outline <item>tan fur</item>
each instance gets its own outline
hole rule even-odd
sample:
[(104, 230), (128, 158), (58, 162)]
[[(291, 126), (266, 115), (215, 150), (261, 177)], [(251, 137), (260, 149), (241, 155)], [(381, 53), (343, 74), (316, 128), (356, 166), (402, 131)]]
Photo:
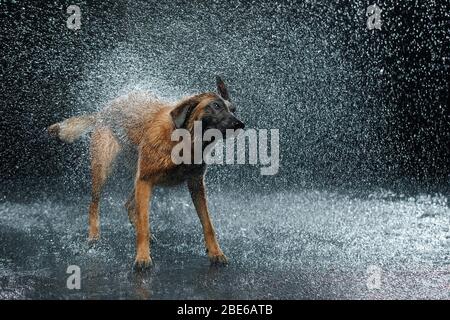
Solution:
[(114, 100), (101, 111), (94, 115), (71, 118), (60, 123), (55, 124), (49, 127), (49, 132), (67, 142), (71, 142), (89, 129), (93, 129), (91, 140), (92, 199), (89, 209), (89, 240), (95, 240), (99, 238), (99, 205), (101, 190), (111, 170), (112, 163), (120, 151), (131, 146), (137, 150), (138, 156), (134, 190), (125, 205), (131, 222), (135, 225), (136, 233), (136, 265), (141, 268), (151, 264), (149, 241), (150, 237), (149, 222), (149, 203), (153, 189), (157, 185), (187, 181), (194, 204), (203, 227), (206, 247), (210, 258), (212, 262), (226, 263), (227, 259), (219, 247), (207, 207), (203, 173), (190, 176), (186, 175), (182, 168), (174, 164), (171, 158), (172, 147), (178, 142), (171, 141), (171, 133), (176, 129), (171, 115), (181, 112), (184, 106), (191, 104), (196, 105), (187, 122), (187, 129), (192, 131), (194, 121), (200, 119), (206, 105), (218, 96), (213, 93), (206, 93), (187, 98), (174, 105), (163, 102), (148, 93), (134, 92)]
[(95, 124), (96, 118), (93, 114), (89, 116), (73, 117), (66, 120), (62, 122), (51, 125), (48, 129), (49, 133), (67, 143), (71, 143), (77, 139), (83, 134), (90, 130)]

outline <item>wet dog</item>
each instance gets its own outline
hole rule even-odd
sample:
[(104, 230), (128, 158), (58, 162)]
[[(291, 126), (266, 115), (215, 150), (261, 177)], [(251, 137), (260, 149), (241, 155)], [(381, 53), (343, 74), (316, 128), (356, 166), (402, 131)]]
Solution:
[(163, 102), (146, 92), (135, 92), (118, 98), (110, 103), (100, 112), (86, 116), (74, 117), (52, 125), (48, 129), (50, 134), (70, 144), (85, 133), (92, 132), (90, 145), (92, 185), (92, 197), (89, 209), (89, 241), (99, 240), (99, 205), (102, 188), (111, 172), (113, 162), (120, 153), (134, 151), (137, 155), (136, 160), (132, 161), (135, 166), (135, 176), (134, 189), (125, 205), (128, 211), (129, 218), (136, 230), (136, 251), (135, 268), (140, 269), (148, 267), (152, 264), (150, 249), (149, 203), (153, 188), (158, 185), (176, 185), (186, 182), (203, 229), (205, 244), (210, 261), (214, 264), (226, 264), (227, 260), (218, 243), (207, 205), (204, 177), (206, 166), (203, 160), (201, 164), (176, 164), (172, 161), (171, 152), (177, 141), (172, 141), (171, 136), (175, 129), (186, 129), (193, 136), (194, 121), (201, 121), (203, 130), (213, 128), (223, 132), (227, 129), (240, 129), (245, 126), (235, 115), (235, 107), (230, 100), (228, 91), (221, 78), (217, 77), (216, 82), (218, 93), (208, 92), (188, 97), (173, 105)]

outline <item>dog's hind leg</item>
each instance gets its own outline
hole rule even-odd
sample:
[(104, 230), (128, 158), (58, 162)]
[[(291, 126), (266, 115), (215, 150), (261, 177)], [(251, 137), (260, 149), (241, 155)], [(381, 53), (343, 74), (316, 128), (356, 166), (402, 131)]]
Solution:
[(135, 189), (133, 188), (132, 192), (131, 192), (129, 197), (125, 204), (125, 207), (128, 213), (129, 220), (132, 225), (135, 226), (136, 226), (136, 221), (135, 202)]
[(120, 145), (109, 128), (101, 127), (100, 128), (96, 128), (92, 135), (90, 148), (91, 154), (91, 170), (92, 180), (91, 201), (89, 209), (89, 241), (94, 241), (99, 239), (99, 203), (102, 189), (110, 173), (113, 162), (120, 150)]
[[(124, 148), (123, 153), (125, 156), (125, 167), (128, 169), (130, 174), (135, 178), (137, 170), (137, 163), (138, 159), (136, 149), (131, 147), (127, 144)], [(129, 186), (131, 190), (132, 190), (125, 204), (125, 208), (127, 211), (130, 223), (135, 227), (136, 226), (135, 197), (135, 193), (134, 178)]]

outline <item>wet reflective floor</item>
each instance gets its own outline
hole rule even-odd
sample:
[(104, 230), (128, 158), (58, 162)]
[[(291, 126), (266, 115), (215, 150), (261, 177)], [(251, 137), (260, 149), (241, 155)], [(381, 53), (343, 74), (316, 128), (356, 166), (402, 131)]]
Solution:
[[(87, 245), (87, 208), (89, 201), (88, 192), (66, 194), (65, 186), (56, 184), (50, 188), (28, 190), (26, 197), (10, 190), (3, 190), (0, 207), (0, 299), (229, 299), (370, 299), (425, 298), (448, 299), (450, 295), (450, 240), (449, 221), (450, 213), (446, 198), (440, 194), (408, 196), (381, 190), (362, 196), (355, 196), (345, 193), (312, 190), (282, 191), (267, 193), (230, 191), (215, 187), (209, 188), (209, 204), (221, 246), (231, 263), (226, 267), (210, 267), (204, 250), (201, 228), (187, 191), (182, 188), (157, 190), (152, 204), (151, 227), (156, 238), (152, 245), (153, 268), (145, 274), (135, 273), (132, 269), (134, 257), (134, 233), (124, 208), (126, 193), (111, 191), (105, 193), (101, 207), (101, 241), (93, 247)], [(66, 287), (68, 265), (78, 265), (81, 271), (81, 290), (71, 290)]]

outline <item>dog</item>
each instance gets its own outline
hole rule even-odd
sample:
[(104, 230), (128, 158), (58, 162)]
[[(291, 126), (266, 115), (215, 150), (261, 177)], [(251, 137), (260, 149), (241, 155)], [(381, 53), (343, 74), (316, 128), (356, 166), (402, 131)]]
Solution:
[[(193, 136), (194, 121), (201, 121), (203, 130), (211, 128), (225, 132), (226, 129), (243, 129), (245, 124), (235, 116), (236, 109), (229, 96), (229, 92), (223, 80), (218, 75), (216, 79), (217, 93), (209, 92), (193, 95), (174, 104), (164, 102), (147, 92), (134, 92), (116, 99), (109, 103), (99, 112), (85, 116), (73, 117), (48, 127), (48, 132), (64, 142), (71, 143), (86, 133), (91, 132), (90, 144), (92, 188), (89, 210), (89, 241), (94, 242), (100, 238), (99, 205), (102, 188), (111, 172), (113, 162), (120, 153), (134, 153), (136, 157), (129, 161), (135, 169), (134, 189), (125, 205), (130, 221), (134, 225), (136, 233), (136, 249), (135, 268), (139, 270), (146, 269), (152, 265), (150, 249), (149, 203), (153, 189), (159, 185), (177, 185), (186, 183), (203, 229), (205, 245), (211, 264), (224, 265), (229, 262), (218, 243), (207, 205), (205, 179), (206, 165), (204, 161), (198, 164), (175, 164), (171, 158), (172, 149), (177, 142), (170, 138), (175, 129), (185, 129)], [(208, 143), (203, 143), (205, 149)]]

